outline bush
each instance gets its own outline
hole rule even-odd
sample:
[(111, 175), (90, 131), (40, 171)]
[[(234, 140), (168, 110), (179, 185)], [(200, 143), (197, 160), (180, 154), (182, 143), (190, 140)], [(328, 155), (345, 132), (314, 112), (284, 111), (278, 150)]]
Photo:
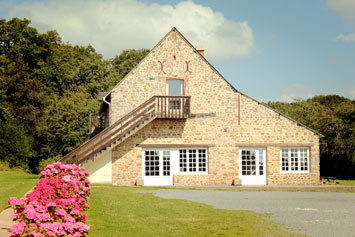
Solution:
[(39, 172), (45, 169), (48, 165), (56, 162), (57, 160), (58, 162), (58, 159), (50, 158), (46, 159), (40, 161), (37, 170), (38, 168), (38, 172)]
[(10, 170), (10, 169), (9, 165), (5, 162), (0, 161), (0, 171), (6, 171)]
[(13, 219), (20, 222), (11, 228), (11, 236), (86, 236), (89, 231), (90, 227), (84, 224), (87, 216), (84, 212), (88, 207), (87, 200), (88, 202), (90, 191), (90, 183), (88, 179), (88, 172), (84, 172), (82, 167), (81, 169), (75, 165), (68, 165), (57, 162), (47, 166), (41, 173), (40, 179), (33, 192), (26, 195), (26, 199), (18, 199), (14, 197), (10, 198), (8, 202), (14, 209)]

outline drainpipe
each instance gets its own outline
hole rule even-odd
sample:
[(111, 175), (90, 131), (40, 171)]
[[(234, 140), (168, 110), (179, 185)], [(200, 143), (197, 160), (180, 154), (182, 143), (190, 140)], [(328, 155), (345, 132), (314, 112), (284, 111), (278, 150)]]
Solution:
[(111, 110), (111, 106), (110, 102), (106, 101), (106, 97), (105, 99), (106, 95), (105, 97), (104, 95), (103, 100), (109, 107), (108, 122), (108, 126), (110, 126), (110, 122)]

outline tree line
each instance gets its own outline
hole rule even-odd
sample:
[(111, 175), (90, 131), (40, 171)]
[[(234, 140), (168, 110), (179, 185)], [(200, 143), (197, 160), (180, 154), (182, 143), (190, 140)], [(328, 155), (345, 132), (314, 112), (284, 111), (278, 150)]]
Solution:
[[(97, 95), (99, 91), (107, 91), (120, 81), (150, 50), (145, 49), (137, 50), (125, 50), (119, 55), (111, 59), (105, 59), (91, 46), (84, 47), (63, 43), (57, 31), (49, 31), (45, 33), (39, 33), (36, 28), (30, 26), (30, 20), (14, 18), (8, 21), (0, 18), (0, 162), (5, 162), (12, 167), (20, 166), (30, 171), (36, 172), (47, 163), (56, 161), (85, 141), (88, 136), (89, 113), (97, 113), (99, 106)], [(324, 136), (320, 141), (321, 167), (321, 175), (355, 179), (355, 101), (335, 95), (317, 96), (307, 100), (299, 100), (292, 103), (274, 102), (268, 102), (269, 106), (289, 116), (320, 133)]]
[(105, 59), (91, 46), (84, 47), (63, 43), (57, 31), (49, 31), (45, 33), (39, 33), (36, 28), (30, 26), (30, 20), (14, 18), (10, 20), (0, 19), (0, 161), (5, 162), (12, 167), (19, 166), (33, 172), (38, 172), (39, 167), (43, 167), (47, 163), (55, 161), (81, 144), (88, 136), (89, 113), (97, 113), (99, 106), (97, 95), (99, 91), (107, 91), (123, 78), (149, 51), (145, 49), (137, 50), (126, 50), (112, 59)]

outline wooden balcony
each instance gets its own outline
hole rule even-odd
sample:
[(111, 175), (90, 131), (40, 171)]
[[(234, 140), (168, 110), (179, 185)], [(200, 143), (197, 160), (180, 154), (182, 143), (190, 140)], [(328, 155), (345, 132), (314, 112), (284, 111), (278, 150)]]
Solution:
[(158, 118), (179, 119), (185, 119), (190, 117), (190, 103), (191, 97), (189, 96), (155, 96), (156, 110), (156, 117)]

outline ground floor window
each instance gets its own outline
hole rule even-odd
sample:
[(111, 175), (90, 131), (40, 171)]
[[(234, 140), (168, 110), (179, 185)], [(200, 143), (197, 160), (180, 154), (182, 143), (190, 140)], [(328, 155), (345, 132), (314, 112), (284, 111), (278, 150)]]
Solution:
[(307, 148), (283, 148), (280, 155), (281, 157), (280, 164), (281, 162), (281, 172), (284, 173), (308, 173), (309, 171), (309, 149)]
[(180, 172), (183, 173), (205, 173), (207, 170), (207, 149), (180, 149), (179, 152), (179, 162)]

